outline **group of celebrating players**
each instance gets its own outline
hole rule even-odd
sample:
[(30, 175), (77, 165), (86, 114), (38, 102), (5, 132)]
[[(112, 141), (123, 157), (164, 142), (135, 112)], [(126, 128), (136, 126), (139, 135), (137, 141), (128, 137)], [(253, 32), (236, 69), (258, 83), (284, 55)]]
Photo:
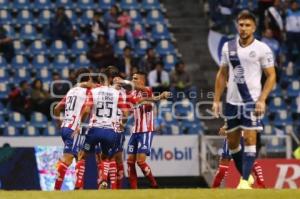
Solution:
[[(57, 167), (57, 174), (54, 190), (60, 190), (67, 170), (72, 163), (74, 158), (76, 158), (76, 176), (75, 189), (84, 189), (85, 158), (88, 152), (95, 152), (98, 171), (98, 189), (121, 189), (124, 172), (122, 156), (124, 140), (125, 140), (124, 129), (128, 116), (133, 113), (134, 121), (134, 125), (127, 149), (128, 157), (127, 161), (128, 167), (128, 176), (131, 189), (137, 189), (137, 179), (136, 164), (138, 165), (145, 176), (149, 179), (152, 188), (157, 188), (158, 186), (149, 166), (146, 162), (146, 158), (150, 153), (154, 129), (153, 121), (154, 117), (153, 112), (153, 102), (169, 98), (170, 92), (164, 92), (157, 96), (153, 96), (151, 89), (146, 86), (146, 75), (142, 72), (137, 72), (133, 74), (131, 85), (133, 89), (129, 91), (123, 88), (124, 82), (116, 67), (109, 65), (104, 72), (96, 75), (90, 73), (89, 69), (85, 68), (78, 69), (76, 73), (77, 79), (77, 83), (55, 107), (54, 114), (61, 129), (61, 134), (64, 144), (64, 153), (58, 162)], [(86, 131), (82, 130), (84, 125), (87, 120), (88, 126)], [(65, 112), (61, 118), (61, 112)]]

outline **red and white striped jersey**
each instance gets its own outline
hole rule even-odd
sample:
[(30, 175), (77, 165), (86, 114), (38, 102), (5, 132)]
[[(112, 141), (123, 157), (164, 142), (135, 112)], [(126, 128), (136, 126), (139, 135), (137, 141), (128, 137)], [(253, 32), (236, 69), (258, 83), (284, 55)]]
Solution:
[(139, 90), (133, 90), (130, 94), (127, 99), (127, 101), (133, 105), (134, 122), (133, 133), (147, 132), (151, 132), (154, 131), (154, 116), (152, 104), (139, 104), (142, 98), (148, 97), (152, 97), (153, 95), (151, 88), (147, 88), (143, 91)]
[(71, 129), (74, 130), (80, 125), (81, 119), (85, 105), (86, 105), (90, 89), (86, 88), (78, 87), (74, 87), (69, 90), (65, 97), (61, 100), (60, 104), (63, 104), (65, 107), (64, 118), (61, 127), (66, 127)]
[(123, 106), (121, 104), (123, 100), (121, 95), (119, 91), (112, 87), (104, 86), (100, 86), (102, 87), (95, 88), (91, 90), (89, 100), (90, 100), (88, 104), (92, 105), (91, 110), (91, 116), (89, 124), (90, 127), (104, 128), (108, 128), (115, 129), (115, 126), (118, 118), (117, 115), (118, 108), (120, 108)]
[[(124, 132), (120, 129), (120, 125), (122, 124), (123, 115), (123, 112), (120, 107), (119, 109), (118, 107), (117, 114), (117, 118), (115, 128), (115, 132)], [(128, 106), (127, 103), (126, 97), (127, 93), (126, 95), (126, 90), (124, 88), (120, 88), (122, 89), (118, 90), (120, 93), (122, 99), (121, 104), (122, 102), (122, 107), (127, 106)]]

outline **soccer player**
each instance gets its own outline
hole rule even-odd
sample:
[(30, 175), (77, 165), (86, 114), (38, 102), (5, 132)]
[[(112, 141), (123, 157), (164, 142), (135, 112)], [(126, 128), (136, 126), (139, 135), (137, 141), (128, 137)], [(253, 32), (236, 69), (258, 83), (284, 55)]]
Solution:
[[(254, 33), (256, 29), (256, 23), (254, 15), (247, 11), (242, 11), (237, 18), (239, 37), (225, 43), (222, 50), (222, 55), (220, 67), (216, 77), (214, 102), (212, 108), (217, 118), (220, 114), (220, 101), (225, 88), (227, 79), (228, 79), (226, 103), (225, 106), (225, 116), (228, 125), (227, 134), (228, 145), (231, 155), (242, 178), (237, 188), (244, 189), (251, 189), (248, 183), (248, 179), (256, 156), (256, 139), (257, 131), (262, 129), (261, 118), (265, 111), (266, 99), (275, 84), (276, 76), (274, 66), (274, 60), (272, 52), (267, 45), (259, 41), (254, 38)], [(241, 150), (240, 139), (242, 130), (244, 133), (244, 151)], [(266, 80), (263, 89), (260, 82), (263, 72), (266, 76)]]
[[(229, 167), (230, 162), (232, 158), (229, 151), (227, 139), (225, 137), (223, 144), (223, 149), (219, 163), (219, 165), (212, 184), (212, 188), (216, 188), (220, 187), (221, 183), (227, 175)], [(253, 167), (251, 171), (255, 174), (258, 186), (262, 188), (266, 188), (264, 181), (264, 179), (261, 166), (260, 165), (256, 160)], [(227, 125), (225, 125), (219, 129), (219, 134), (223, 136), (227, 134), (226, 133)], [(260, 134), (257, 134), (257, 139), (256, 148), (258, 154), (261, 146), (260, 141)], [(250, 186), (254, 183), (250, 176), (250, 180), (247, 181), (250, 185)], [(244, 145), (242, 138), (241, 141), (242, 149)]]
[[(74, 158), (77, 154), (78, 149), (76, 148), (78, 144), (74, 144), (79, 140), (74, 139), (77, 135), (80, 124), (83, 111), (86, 103), (89, 90), (88, 88), (84, 88), (79, 85), (70, 89), (64, 98), (55, 106), (54, 113), (55, 117), (58, 118), (57, 122), (61, 129), (61, 133), (62, 139), (64, 143), (64, 151), (63, 155), (60, 159), (57, 166), (57, 177), (55, 181), (55, 185), (54, 190), (60, 190), (65, 176), (66, 171), (71, 164)], [(80, 79), (79, 82), (83, 83), (90, 82), (90, 77), (89, 75), (90, 71), (86, 68), (81, 68), (76, 71), (76, 76)], [(60, 114), (64, 109), (64, 116), (61, 120), (60, 118)]]
[[(112, 168), (116, 168), (116, 163), (113, 157), (115, 144), (117, 140), (117, 134), (114, 129), (115, 129), (115, 122), (117, 119), (117, 113), (119, 109), (123, 110), (121, 105), (122, 99), (120, 92), (106, 84), (106, 85), (100, 87), (94, 88), (90, 91), (89, 102), (87, 108), (84, 112), (84, 117), (91, 112), (91, 116), (89, 126), (90, 128), (87, 133), (84, 145), (84, 149), (80, 151), (79, 159), (76, 165), (76, 169), (78, 169), (76, 182), (75, 189), (82, 187), (83, 182), (83, 178), (85, 167), (85, 162), (86, 152), (90, 151), (94, 149), (96, 145), (100, 143), (101, 147), (101, 152), (100, 173), (101, 175), (99, 188), (104, 189), (108, 188), (108, 175), (116, 176), (116, 169), (109, 169)], [(112, 189), (116, 189), (116, 180), (110, 182)]]
[(128, 175), (131, 189), (137, 189), (137, 174), (135, 164), (139, 166), (145, 176), (150, 182), (152, 188), (157, 188), (158, 186), (156, 181), (149, 166), (146, 162), (146, 157), (150, 155), (153, 136), (154, 127), (153, 122), (153, 109), (152, 104), (147, 103), (147, 101), (159, 101), (157, 100), (168, 98), (170, 94), (169, 92), (163, 92), (160, 96), (153, 97), (152, 92), (150, 88), (146, 87), (146, 74), (142, 72), (135, 72), (133, 76), (132, 82), (134, 86), (134, 89), (128, 97), (128, 101), (134, 106), (133, 110), (134, 118), (134, 123), (133, 132), (128, 143), (128, 150), (127, 148), (128, 157), (127, 161), (128, 167)]

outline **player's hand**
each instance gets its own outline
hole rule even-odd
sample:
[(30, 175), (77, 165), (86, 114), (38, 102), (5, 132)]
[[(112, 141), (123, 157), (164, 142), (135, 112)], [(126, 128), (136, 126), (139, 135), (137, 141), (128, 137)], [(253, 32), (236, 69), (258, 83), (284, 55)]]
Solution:
[(219, 129), (219, 135), (224, 136), (226, 135), (226, 126), (225, 125), (223, 126)]
[(255, 115), (258, 117), (260, 117), (264, 115), (266, 107), (266, 105), (265, 101), (261, 100), (259, 100), (256, 102), (255, 109)]
[(161, 94), (161, 99), (166, 99), (170, 97), (171, 96), (171, 92), (165, 91)]
[(57, 128), (61, 128), (62, 122), (62, 120), (61, 119), (57, 119), (56, 123), (57, 127)]
[(214, 114), (215, 117), (218, 118), (219, 118), (221, 109), (221, 103), (216, 101), (213, 102), (212, 110)]

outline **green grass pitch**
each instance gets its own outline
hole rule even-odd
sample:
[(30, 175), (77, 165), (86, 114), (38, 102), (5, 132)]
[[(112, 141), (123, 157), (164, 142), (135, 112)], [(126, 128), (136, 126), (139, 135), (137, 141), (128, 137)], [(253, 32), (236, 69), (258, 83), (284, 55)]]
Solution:
[(273, 189), (261, 190), (256, 189), (254, 190), (212, 189), (159, 189), (157, 190), (150, 189), (146, 190), (122, 190), (114, 191), (110, 190), (92, 191), (79, 191), (59, 192), (57, 191), (53, 192), (31, 191), (0, 191), (0, 198), (3, 199), (98, 199), (96, 198), (105, 199), (220, 199), (251, 199), (300, 199), (300, 190), (277, 190)]

